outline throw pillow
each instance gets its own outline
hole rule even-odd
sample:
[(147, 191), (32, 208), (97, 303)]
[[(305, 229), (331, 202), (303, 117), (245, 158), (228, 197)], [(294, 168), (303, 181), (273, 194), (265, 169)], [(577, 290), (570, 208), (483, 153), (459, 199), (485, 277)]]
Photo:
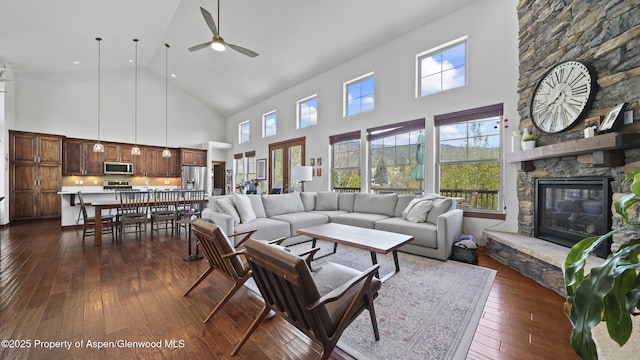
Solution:
[(408, 221), (416, 223), (425, 222), (427, 215), (433, 206), (433, 200), (422, 200), (411, 206), (411, 203), (406, 209), (410, 209), (404, 217)]
[(449, 198), (442, 198), (433, 200), (433, 206), (432, 210), (428, 213), (427, 218), (427, 222), (437, 225), (437, 218), (441, 215), (447, 212), (451, 209), (453, 204), (453, 200)]
[(251, 202), (247, 195), (242, 195), (234, 194), (233, 198), (233, 202), (240, 218), (240, 222), (244, 224), (252, 221), (256, 219), (256, 215), (252, 209)]
[(227, 197), (219, 199), (215, 202), (219, 212), (232, 216), (234, 225), (238, 225), (240, 222), (240, 217), (235, 207), (231, 198)]
[(339, 194), (336, 192), (318, 192), (316, 196), (316, 205), (315, 210), (324, 211), (333, 211), (338, 210), (338, 198)]

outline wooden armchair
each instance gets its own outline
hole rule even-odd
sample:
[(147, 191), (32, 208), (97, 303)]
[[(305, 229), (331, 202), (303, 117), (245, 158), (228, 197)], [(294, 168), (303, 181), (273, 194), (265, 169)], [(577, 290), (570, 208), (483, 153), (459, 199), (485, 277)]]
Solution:
[[(186, 296), (211, 273), (215, 270), (219, 271), (226, 277), (233, 282), (233, 286), (224, 297), (205, 319), (205, 323), (234, 295), (251, 276), (251, 269), (243, 263), (242, 251), (237, 251), (236, 248), (242, 245), (257, 230), (252, 230), (226, 235), (222, 232), (218, 226), (205, 220), (199, 219), (192, 223), (193, 232), (197, 239), (198, 243), (209, 263), (209, 267), (190, 287), (183, 296)], [(278, 239), (270, 241), (272, 243), (278, 243), (285, 239)], [(238, 236), (242, 238), (234, 243), (233, 239)]]
[(245, 244), (245, 255), (253, 272), (253, 276), (265, 302), (264, 307), (231, 354), (236, 354), (272, 309), (312, 339), (321, 344), (323, 351), (321, 358), (326, 359), (330, 356), (344, 330), (363, 310), (368, 309), (370, 313), (375, 339), (380, 340), (373, 302), (381, 286), (380, 280), (374, 277), (379, 265), (375, 265), (362, 272), (334, 263), (324, 262), (310, 266), (314, 251), (304, 258), (285, 251), (281, 248), (248, 238)]

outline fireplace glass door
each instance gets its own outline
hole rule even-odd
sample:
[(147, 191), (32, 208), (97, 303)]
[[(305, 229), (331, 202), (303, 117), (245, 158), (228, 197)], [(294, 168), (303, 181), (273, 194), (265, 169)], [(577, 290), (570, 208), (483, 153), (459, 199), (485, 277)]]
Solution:
[[(611, 202), (608, 178), (556, 178), (552, 179), (536, 179), (536, 200), (535, 227), (534, 231), (535, 237), (550, 241), (565, 246), (570, 247), (583, 238), (607, 233), (611, 227)], [(609, 245), (607, 244), (599, 251), (598, 256), (606, 256)]]

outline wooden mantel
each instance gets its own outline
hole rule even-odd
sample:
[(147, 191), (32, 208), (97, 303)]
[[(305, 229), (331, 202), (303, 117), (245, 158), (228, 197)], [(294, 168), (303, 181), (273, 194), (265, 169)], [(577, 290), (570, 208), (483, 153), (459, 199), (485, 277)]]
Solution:
[(506, 161), (512, 163), (517, 162), (521, 162), (521, 170), (528, 172), (534, 170), (533, 161), (541, 159), (578, 155), (593, 153), (593, 162), (594, 166), (619, 166), (624, 165), (624, 149), (640, 147), (640, 134), (636, 133), (619, 133), (613, 132), (586, 138), (572, 140), (550, 145), (538, 147), (530, 150), (514, 152), (506, 155)]

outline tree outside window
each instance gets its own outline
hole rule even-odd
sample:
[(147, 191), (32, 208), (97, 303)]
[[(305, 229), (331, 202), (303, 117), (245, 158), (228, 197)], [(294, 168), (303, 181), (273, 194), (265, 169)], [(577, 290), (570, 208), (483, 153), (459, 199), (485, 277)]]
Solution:
[[(424, 166), (422, 162), (419, 164), (418, 159), (419, 141), (422, 141), (421, 147), (424, 146), (424, 136), (422, 130), (415, 130), (376, 139), (371, 141), (371, 154), (370, 158), (371, 170), (371, 189), (376, 192), (392, 191), (398, 193), (411, 193), (422, 192), (424, 179)], [(415, 171), (419, 169), (423, 171)]]
[(333, 186), (334, 190), (347, 191), (360, 191), (361, 186), (360, 163), (360, 146), (361, 142), (359, 138), (354, 140), (349, 140), (335, 143), (332, 148), (333, 154), (332, 158), (333, 160)]

